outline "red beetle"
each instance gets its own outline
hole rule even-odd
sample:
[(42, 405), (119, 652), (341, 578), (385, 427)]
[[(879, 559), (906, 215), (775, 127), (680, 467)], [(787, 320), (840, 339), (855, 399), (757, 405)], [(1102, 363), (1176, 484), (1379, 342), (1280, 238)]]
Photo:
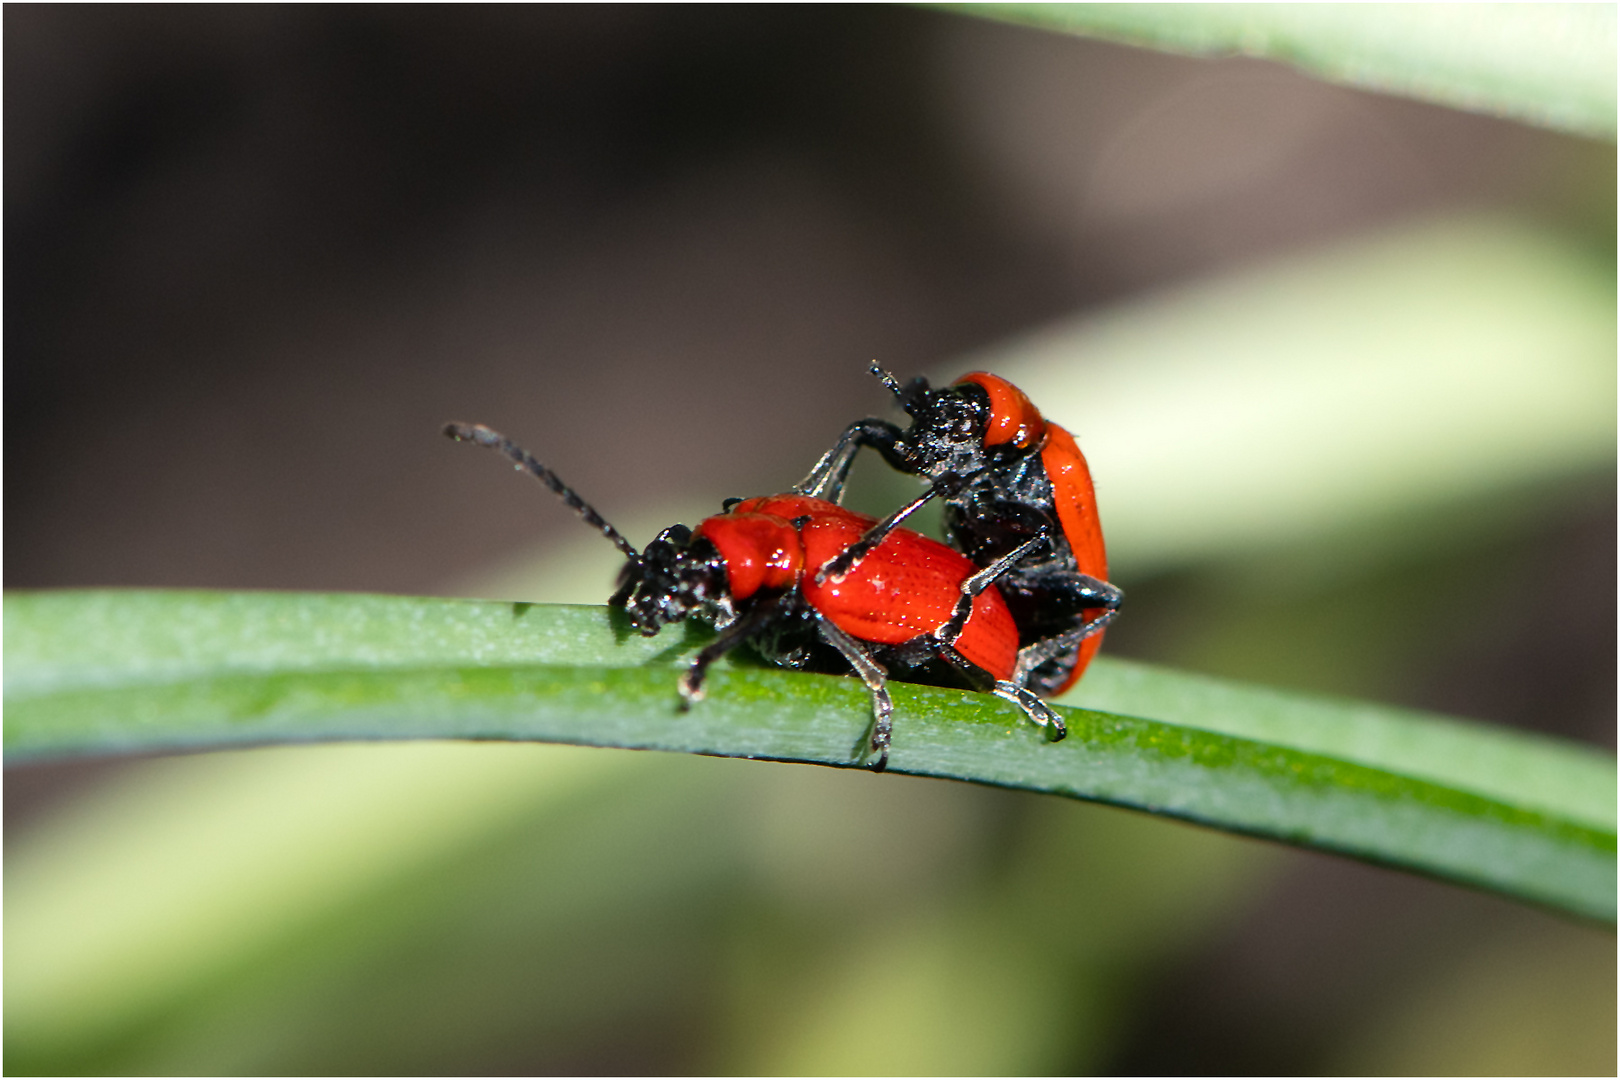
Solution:
[(995, 565), (1036, 537), (1046, 543), (998, 577), (998, 587), (1014, 615), (1027, 657), (1044, 656), (1022, 684), (1048, 695), (1061, 693), (1080, 679), (1122, 603), (1123, 592), (1107, 582), (1107, 560), (1089, 466), (1070, 432), (1046, 420), (1025, 394), (1005, 379), (985, 372), (970, 373), (948, 387), (935, 389), (922, 377), (904, 386), (875, 364), (871, 367), (913, 419), (906, 431), (884, 420), (869, 419), (852, 423), (797, 490), (836, 502), (840, 500), (848, 473), (860, 446), (874, 447), (892, 467), (933, 482), (923, 495), (887, 518), (822, 573), (837, 574), (857, 565), (886, 532), (934, 497), (945, 498), (944, 528), (949, 543), (980, 566)]
[(704, 673), (712, 662), (746, 640), (767, 659), (782, 666), (819, 670), (854, 669), (871, 691), (874, 716), (870, 745), (875, 771), (886, 767), (892, 728), (892, 702), (884, 682), (897, 669), (911, 682), (957, 681), (1015, 703), (1055, 741), (1067, 734), (1061, 718), (1026, 686), (1030, 673), (1048, 658), (1019, 651), (1020, 630), (993, 582), (1043, 541), (1033, 537), (982, 569), (959, 552), (910, 530), (891, 526), (848, 571), (825, 575), (820, 571), (875, 528), (877, 520), (800, 492), (727, 502), (726, 510), (692, 528), (671, 525), (640, 552), (548, 468), (506, 437), (484, 426), (449, 424), (444, 434), (499, 451), (535, 476), (622, 550), (628, 561), (611, 604), (625, 608), (632, 626), (650, 637), (667, 624), (695, 616), (715, 625), (719, 635), (698, 654), (677, 685), (686, 703), (702, 698)]

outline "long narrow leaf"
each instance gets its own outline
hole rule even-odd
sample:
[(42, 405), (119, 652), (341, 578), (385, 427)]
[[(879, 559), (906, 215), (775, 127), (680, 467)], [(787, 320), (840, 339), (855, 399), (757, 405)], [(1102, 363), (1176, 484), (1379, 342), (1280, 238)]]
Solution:
[(1197, 55), (1249, 55), (1284, 61), (1321, 78), (1613, 140), (1616, 129), (1616, 16), (1614, 4), (1205, 4), (971, 3), (931, 5), (1018, 23)]
[[(865, 735), (870, 703), (859, 682), (738, 664), (715, 670), (707, 700), (683, 711), (674, 692), (674, 671), (705, 635), (691, 628), (644, 640), (607, 609), (375, 596), (128, 591), (10, 594), (5, 601), (7, 760), (325, 740), (454, 738), (550, 741), (852, 765)], [(921, 686), (898, 686), (893, 769), (1105, 801), (1416, 870), (1599, 919), (1615, 917), (1615, 762), (1602, 754), (1541, 739), (1357, 704), (1335, 705), (1114, 662), (1091, 676), (1116, 713), (1069, 708), (1070, 739), (1050, 744), (1009, 705), (988, 696)], [(1136, 718), (1162, 710), (1178, 722)], [(1525, 768), (1502, 768), (1505, 754)]]

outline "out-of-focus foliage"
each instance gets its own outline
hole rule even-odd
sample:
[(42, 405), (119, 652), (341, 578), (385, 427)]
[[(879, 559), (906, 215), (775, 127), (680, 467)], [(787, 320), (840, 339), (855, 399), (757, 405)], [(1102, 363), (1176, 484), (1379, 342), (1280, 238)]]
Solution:
[[(1108, 1049), (1107, 1013), (1063, 1018), (1076, 976), (1094, 980), (1097, 1004), (1114, 969), (1168, 951), (1257, 885), (1244, 871), (1266, 864), (1266, 849), (1096, 808), (1044, 805), (992, 790), (794, 767), (553, 747), (375, 746), (237, 753), (162, 763), (11, 857), (31, 922), (51, 938), (86, 927), (90, 937), (23, 977), (13, 969), (8, 1062), (13, 1071), (301, 1072), (318, 1068), (384, 1072), (499, 1071), (507, 1046), (545, 1043), (562, 1063), (611, 1070), (595, 1047), (620, 1045), (628, 1062), (653, 1045), (697, 1052), (695, 1070), (759, 1073), (841, 1071), (857, 1061), (908, 1072), (950, 1060), (980, 1068), (1062, 1069)], [(641, 1027), (636, 1011), (672, 997), (724, 1022), (724, 1032)], [(903, 994), (878, 1025), (860, 1015), (891, 992)], [(995, 874), (962, 880), (955, 866), (991, 860)], [(31, 1010), (26, 989), (49, 997), (49, 1010)]]
[(1322, 561), (1367, 558), (1369, 538), (1417, 514), (1489, 504), (1502, 529), (1533, 520), (1544, 505), (1533, 493), (1549, 480), (1611, 465), (1616, 437), (1615, 309), (1613, 267), (1564, 237), (1491, 216), (1431, 221), (1194, 285), (1029, 335), (963, 359), (965, 364), (1005, 373), (1053, 415), (1066, 417), (1081, 433), (1107, 509), (1110, 550), (1126, 575), (1146, 574), (1213, 557), (1241, 558), (1324, 545)]
[(1321, 78), (1611, 139), (1616, 133), (1616, 6), (1573, 3), (1478, 5), (1451, 3), (1387, 4), (1207, 4), (969, 3), (938, 6), (1018, 23), (1198, 55), (1248, 55), (1284, 61)]

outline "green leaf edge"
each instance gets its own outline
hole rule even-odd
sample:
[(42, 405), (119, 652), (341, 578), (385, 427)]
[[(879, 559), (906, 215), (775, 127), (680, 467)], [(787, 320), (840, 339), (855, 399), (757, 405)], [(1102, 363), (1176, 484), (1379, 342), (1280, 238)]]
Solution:
[[(926, 3), (919, 6), (1174, 53), (1210, 57), (1243, 55), (1283, 62), (1321, 80), (1512, 119), (1574, 134), (1615, 141), (1617, 125), (1615, 62), (1616, 30), (1614, 4), (1481, 5), (997, 3)], [(1519, 21), (1516, 33), (1507, 28), (1475, 38), (1486, 45), (1472, 50), (1443, 26), (1399, 27), (1391, 20), (1479, 18), (1506, 12)], [(1538, 28), (1547, 55), (1525, 54), (1524, 38)]]
[[(8, 593), (5, 599), (5, 744), (8, 763), (72, 755), (196, 750), (277, 743), (383, 739), (531, 740), (853, 766), (869, 722), (869, 698), (857, 681), (733, 662), (715, 668), (706, 700), (683, 712), (674, 693), (674, 671), (708, 635), (691, 624), (661, 638), (643, 639), (606, 608), (334, 594), (111, 591)], [(890, 769), (1110, 803), (1424, 873), (1599, 921), (1615, 921), (1616, 828), (1509, 797), (1201, 726), (1091, 709), (1064, 708), (1071, 735), (1050, 744), (1016, 709), (988, 695), (895, 683), (896, 739)], [(1588, 769), (1604, 767), (1613, 792), (1614, 761), (1598, 752), (1481, 726), (1481, 736)], [(1103, 682), (1124, 672), (1140, 686), (1189, 677), (1116, 660), (1097, 666)], [(1241, 704), (1246, 693), (1264, 694), (1269, 709), (1296, 696), (1202, 679)], [(1304, 711), (1372, 709), (1298, 695)], [(1422, 728), (1430, 720), (1405, 713), (1391, 723)]]

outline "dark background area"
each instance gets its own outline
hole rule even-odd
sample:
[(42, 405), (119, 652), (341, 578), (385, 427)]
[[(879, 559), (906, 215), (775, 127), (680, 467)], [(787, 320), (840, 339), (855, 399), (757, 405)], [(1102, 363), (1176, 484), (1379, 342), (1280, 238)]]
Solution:
[[(439, 593), (494, 560), (579, 526), (518, 504), (502, 470), (473, 466), (435, 434), (449, 417), (480, 420), (522, 436), (610, 516), (673, 492), (720, 496), (774, 488), (801, 474), (847, 420), (874, 407), (865, 362), (915, 372), (1043, 321), (1389, 222), (1455, 207), (1492, 206), (1567, 230), (1613, 251), (1614, 148), (1464, 113), (1327, 86), (1263, 62), (1189, 60), (900, 7), (95, 7), (7, 6), (5, 15), (5, 587), (149, 586)], [(1326, 1066), (1339, 1020), (1411, 973), (1412, 958), (1547, 933), (1548, 917), (1465, 891), (1313, 855), (1292, 855), (1277, 887), (1233, 928), (1154, 970), (1111, 1069), (1126, 1073), (1311, 1072)], [(1585, 482), (1584, 510), (1457, 558), (1415, 561), (1376, 603), (1401, 604), (1403, 581), (1423, 580), (1465, 629), (1439, 641), (1423, 679), (1369, 689), (1365, 695), (1614, 745), (1614, 488), (1611, 474)], [(1227, 602), (1219, 582), (1195, 570), (1131, 584), (1132, 612), (1109, 637), (1112, 653), (1176, 662), (1177, 629)], [(126, 767), (93, 763), (7, 771), (7, 835)], [(511, 1071), (681, 1071), (691, 1047), (655, 1043), (642, 1052), (556, 1060), (541, 1045), (516, 1052)], [(1516, 601), (1480, 584), (1504, 567), (1535, 571), (1536, 607), (1498, 636), (1464, 632)], [(1089, 176), (1083, 199), (1062, 185)]]

